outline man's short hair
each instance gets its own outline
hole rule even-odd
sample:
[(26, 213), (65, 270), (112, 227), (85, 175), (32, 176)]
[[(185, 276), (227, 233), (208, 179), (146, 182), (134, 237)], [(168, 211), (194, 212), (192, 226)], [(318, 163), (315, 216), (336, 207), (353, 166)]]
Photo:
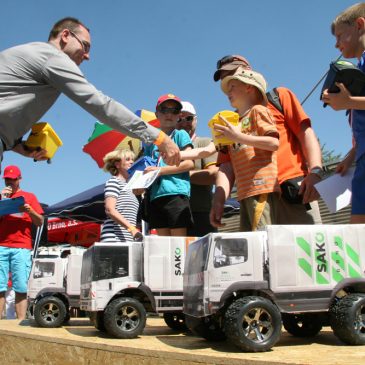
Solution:
[(339, 14), (334, 20), (331, 25), (331, 31), (334, 36), (335, 32), (335, 29), (337, 25), (342, 24), (352, 25), (359, 17), (364, 17), (365, 19), (365, 3), (358, 3), (349, 7)]
[(79, 29), (80, 26), (84, 27), (88, 32), (90, 32), (89, 28), (86, 27), (81, 21), (76, 18), (70, 17), (66, 17), (56, 22), (50, 32), (48, 40), (55, 39), (58, 35), (61, 32), (65, 29), (69, 29), (71, 31), (75, 33), (78, 33)]

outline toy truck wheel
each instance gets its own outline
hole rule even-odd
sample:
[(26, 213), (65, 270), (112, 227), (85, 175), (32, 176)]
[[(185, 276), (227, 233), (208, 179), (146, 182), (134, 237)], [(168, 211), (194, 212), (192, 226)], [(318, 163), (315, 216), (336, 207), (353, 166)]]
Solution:
[(322, 328), (322, 323), (318, 322), (318, 318), (314, 315), (308, 314), (298, 314), (300, 315), (292, 314), (286, 314), (286, 313), (282, 315), (283, 325), (286, 331), (292, 335), (298, 337), (314, 337), (320, 332)]
[(102, 332), (104, 332), (106, 331), (104, 323), (104, 313), (103, 311), (100, 311), (96, 312), (90, 312), (89, 317), (91, 322), (94, 326), (97, 329)]
[(132, 298), (117, 298), (110, 303), (106, 308), (104, 314), (104, 325), (107, 332), (115, 337), (124, 339), (135, 338), (143, 332), (146, 321), (146, 312), (144, 306), (138, 301)]
[(71, 313), (67, 312), (64, 319), (63, 324), (63, 325), (67, 325), (69, 322), (71, 318), (70, 314)]
[(196, 318), (196, 317), (185, 315), (185, 323), (188, 328), (193, 334), (198, 336), (204, 338), (209, 341), (213, 341), (217, 342), (226, 340), (226, 336), (218, 323), (211, 317)]
[(330, 321), (334, 334), (345, 343), (351, 345), (365, 345), (365, 294), (361, 294), (353, 293), (355, 294), (350, 294), (342, 298), (330, 308)]
[(185, 331), (187, 328), (185, 324), (185, 318), (184, 314), (180, 313), (164, 313), (163, 316), (165, 322), (167, 326), (174, 330), (179, 331)]
[(53, 296), (48, 296), (50, 297), (45, 297), (41, 299), (35, 304), (34, 313), (34, 317), (37, 324), (41, 327), (52, 328), (59, 327), (63, 324), (65, 319), (67, 315), (67, 311), (64, 302), (60, 299)]
[(267, 299), (260, 297), (253, 297), (248, 297), (240, 298), (233, 302), (227, 309), (225, 314), (224, 331), (230, 341), (243, 350), (249, 352), (257, 352), (266, 351), (275, 345), (279, 339), (281, 334), (281, 317), (279, 309)]

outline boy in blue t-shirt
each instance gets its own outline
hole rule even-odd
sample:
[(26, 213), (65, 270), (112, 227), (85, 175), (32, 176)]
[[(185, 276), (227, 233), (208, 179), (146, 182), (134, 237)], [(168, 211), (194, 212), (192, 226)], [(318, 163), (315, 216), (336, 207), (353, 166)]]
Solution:
[[(336, 171), (344, 175), (347, 171), (354, 161), (356, 161), (356, 166), (354, 176), (352, 182), (352, 206), (351, 223), (365, 223), (365, 86), (361, 96), (352, 96), (347, 89), (342, 83), (336, 83), (340, 90), (340, 93), (328, 93), (328, 90), (324, 91), (322, 100), (336, 110), (350, 109), (350, 122), (353, 134), (354, 146), (343, 161), (338, 165)], [(357, 67), (365, 73), (365, 3), (358, 3), (348, 8), (338, 15), (332, 23), (331, 27), (332, 33), (336, 38), (336, 42), (335, 47), (339, 49), (345, 58), (357, 58), (359, 62)]]
[[(195, 168), (192, 160), (186, 160), (181, 162), (179, 166), (168, 166), (161, 157), (157, 145), (148, 145), (145, 149), (144, 154), (158, 160), (158, 167), (147, 167), (145, 171), (160, 169), (159, 176), (150, 188), (150, 204), (149, 221), (150, 227), (157, 230), (158, 235), (165, 236), (186, 236), (187, 230), (193, 223), (189, 200), (190, 194), (190, 184), (189, 171)], [(187, 150), (192, 148), (192, 142), (187, 132), (183, 130), (176, 130), (175, 127), (180, 116), (182, 107), (181, 100), (176, 96), (172, 94), (167, 94), (160, 97), (157, 102), (156, 109), (156, 115), (160, 122), (161, 130), (168, 135), (181, 150)]]

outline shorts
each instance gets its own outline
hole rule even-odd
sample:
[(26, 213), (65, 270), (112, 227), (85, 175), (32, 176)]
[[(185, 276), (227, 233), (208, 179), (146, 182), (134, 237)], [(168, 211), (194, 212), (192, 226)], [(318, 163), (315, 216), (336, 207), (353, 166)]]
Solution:
[(150, 228), (188, 228), (193, 225), (193, 221), (190, 206), (189, 198), (184, 195), (168, 195), (170, 196), (165, 196), (155, 199), (150, 202), (150, 213), (149, 222)]
[(201, 237), (212, 232), (217, 232), (217, 228), (213, 227), (210, 223), (210, 221), (209, 212), (192, 212), (193, 217), (194, 225), (187, 229), (187, 236), (194, 237)]
[(307, 209), (307, 204), (294, 204), (287, 202), (282, 196), (279, 200), (278, 205), (277, 220), (276, 224), (288, 225), (299, 224), (297, 225), (309, 224), (321, 224), (322, 222), (319, 208), (318, 201), (314, 201), (309, 204), (310, 209)]
[(278, 203), (281, 196), (277, 193), (266, 193), (246, 198), (240, 201), (240, 231), (252, 231), (261, 230), (267, 225), (277, 224), (277, 217)]
[(31, 250), (27, 249), (19, 248), (11, 248), (0, 246), (0, 292), (6, 292), (8, 287), (9, 271), (12, 275), (12, 287), (15, 292), (20, 293), (27, 293), (27, 285), (31, 268)]
[(356, 166), (353, 177), (352, 182), (352, 206), (351, 215), (365, 215), (365, 153), (356, 161)]

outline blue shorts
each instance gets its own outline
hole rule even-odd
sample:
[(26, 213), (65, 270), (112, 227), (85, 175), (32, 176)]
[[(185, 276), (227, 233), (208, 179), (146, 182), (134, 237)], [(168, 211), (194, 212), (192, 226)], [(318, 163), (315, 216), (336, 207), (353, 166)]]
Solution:
[(352, 212), (351, 210), (352, 215), (365, 215), (365, 153), (356, 161), (356, 166), (352, 183)]
[(20, 293), (27, 293), (27, 285), (31, 268), (31, 250), (27, 249), (17, 248), (11, 248), (0, 246), (0, 292), (4, 292), (8, 289), (8, 285), (9, 271), (12, 275), (12, 287), (15, 292)]

